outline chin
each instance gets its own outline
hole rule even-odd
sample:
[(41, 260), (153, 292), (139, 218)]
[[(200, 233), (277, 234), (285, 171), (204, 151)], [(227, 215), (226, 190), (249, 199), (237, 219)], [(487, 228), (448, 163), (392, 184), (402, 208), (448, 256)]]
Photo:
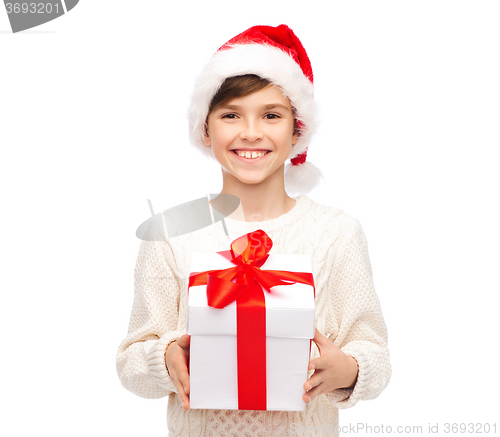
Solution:
[(246, 185), (256, 185), (261, 183), (265, 181), (267, 179), (263, 177), (245, 177), (234, 175), (232, 176), (240, 182)]
[(239, 182), (240, 182), (246, 185), (257, 185), (263, 182), (265, 180), (263, 179), (252, 179), (238, 178)]

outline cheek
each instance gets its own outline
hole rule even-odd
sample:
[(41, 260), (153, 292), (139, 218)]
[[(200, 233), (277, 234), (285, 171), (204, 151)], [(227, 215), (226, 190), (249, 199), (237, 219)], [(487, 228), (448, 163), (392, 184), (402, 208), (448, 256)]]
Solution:
[(234, 140), (235, 136), (237, 136), (237, 131), (230, 125), (223, 125), (220, 127), (214, 122), (214, 127), (211, 132), (212, 141), (214, 141), (218, 144), (225, 146), (229, 143)]
[(272, 136), (273, 138), (274, 136), (275, 141), (280, 143), (281, 144), (287, 144), (287, 145), (292, 143), (293, 135), (293, 126), (289, 126), (287, 125), (282, 127), (278, 130), (275, 130)]
[(224, 133), (219, 132), (213, 136), (212, 139), (213, 144), (216, 148), (223, 149), (227, 148), (231, 143), (233, 139), (233, 135), (232, 137), (228, 132), (224, 132)]

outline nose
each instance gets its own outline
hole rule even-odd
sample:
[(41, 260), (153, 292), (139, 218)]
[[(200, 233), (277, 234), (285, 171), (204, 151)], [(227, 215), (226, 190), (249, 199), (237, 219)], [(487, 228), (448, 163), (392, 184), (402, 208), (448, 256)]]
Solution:
[(263, 135), (263, 134), (259, 128), (257, 122), (253, 121), (247, 121), (243, 126), (241, 131), (240, 134), (240, 139), (249, 141), (250, 142), (254, 142), (260, 139), (262, 139)]

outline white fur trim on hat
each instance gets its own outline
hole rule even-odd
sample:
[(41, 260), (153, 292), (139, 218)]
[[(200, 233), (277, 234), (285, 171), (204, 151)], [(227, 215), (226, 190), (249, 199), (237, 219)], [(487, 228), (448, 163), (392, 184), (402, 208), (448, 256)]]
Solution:
[(191, 143), (207, 156), (213, 158), (212, 149), (204, 144), (204, 127), (209, 108), (210, 102), (226, 78), (234, 76), (249, 74), (255, 74), (270, 81), (281, 89), (284, 95), (289, 98), (296, 111), (296, 119), (301, 121), (303, 125), (300, 131), (300, 136), (287, 159), (291, 159), (306, 150), (317, 127), (317, 108), (313, 96), (313, 85), (305, 75), (297, 62), (287, 53), (266, 43), (233, 44), (228, 48), (217, 51), (212, 57), (196, 80), (188, 112), (189, 132)]
[(298, 165), (292, 165), (290, 162), (285, 165), (284, 179), (285, 185), (285, 190), (289, 196), (294, 197), (300, 194), (307, 194), (319, 185), (324, 176), (321, 170), (309, 161), (303, 163)]

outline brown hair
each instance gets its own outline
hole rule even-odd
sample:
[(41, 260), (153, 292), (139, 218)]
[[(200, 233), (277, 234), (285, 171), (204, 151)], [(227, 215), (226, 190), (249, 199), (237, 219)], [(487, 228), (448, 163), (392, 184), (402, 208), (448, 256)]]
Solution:
[[(216, 109), (224, 105), (235, 98), (243, 97), (260, 90), (272, 84), (269, 80), (253, 74), (248, 74), (244, 75), (227, 77), (221, 86), (210, 102), (209, 109), (205, 123), (205, 134), (208, 134), (208, 115)], [(294, 127), (294, 134), (298, 134), (297, 120), (295, 118)], [(292, 110), (295, 117), (296, 110), (292, 104)]]

